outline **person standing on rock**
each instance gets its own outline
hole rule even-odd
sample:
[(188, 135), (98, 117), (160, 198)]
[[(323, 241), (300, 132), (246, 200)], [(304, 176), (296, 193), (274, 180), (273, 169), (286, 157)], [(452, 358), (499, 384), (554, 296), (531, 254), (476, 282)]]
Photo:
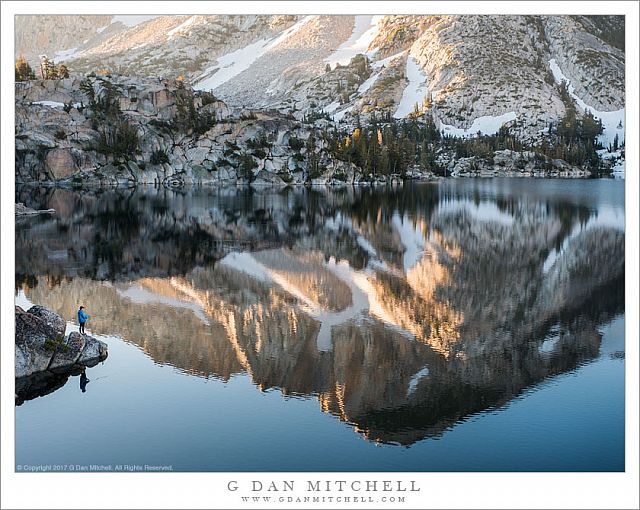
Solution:
[(80, 306), (79, 310), (78, 311), (78, 319), (80, 327), (79, 330), (81, 334), (85, 334), (85, 324), (89, 317), (84, 310), (84, 306)]

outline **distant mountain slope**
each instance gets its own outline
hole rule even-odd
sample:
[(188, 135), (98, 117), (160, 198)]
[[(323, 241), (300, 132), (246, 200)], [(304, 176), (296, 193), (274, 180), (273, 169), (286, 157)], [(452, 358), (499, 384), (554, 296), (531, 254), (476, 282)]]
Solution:
[(136, 76), (184, 77), (198, 89), (210, 90), (233, 106), (276, 109), (300, 117), (311, 113), (349, 122), (376, 112), (401, 118), (427, 109), (441, 129), (455, 136), (470, 136), (479, 131), (491, 134), (506, 123), (524, 139), (534, 139), (565, 114), (566, 106), (558, 89), (558, 78), (567, 80), (572, 88), (572, 98), (580, 111), (589, 110), (604, 121), (609, 132), (606, 139), (613, 139), (612, 122), (624, 117), (624, 17), (620, 16), (289, 16), (222, 16), (182, 15), (147, 19), (118, 16), (20, 16), (16, 22), (16, 52), (25, 54), (30, 61), (43, 53), (65, 61), (72, 73), (78, 75), (103, 70)]

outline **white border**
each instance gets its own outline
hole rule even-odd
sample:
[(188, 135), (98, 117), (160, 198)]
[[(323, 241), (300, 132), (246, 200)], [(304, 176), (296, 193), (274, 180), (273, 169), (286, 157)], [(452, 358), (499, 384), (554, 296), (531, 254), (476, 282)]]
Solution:
[[(355, 480), (391, 479), (418, 480), (422, 491), (399, 508), (638, 508), (638, 309), (638, 168), (638, 89), (638, 3), (634, 2), (354, 2), (94, 2), (41, 2), (2, 2), (2, 167), (2, 277), (1, 281), (2, 341), (2, 431), (1, 486), (2, 508), (248, 508), (253, 505), (240, 503), (236, 495), (225, 488), (228, 481), (334, 479)], [(336, 14), (360, 14), (364, 12), (375, 14), (415, 13), (434, 14), (573, 14), (626, 14), (626, 88), (627, 92), (626, 200), (626, 472), (606, 474), (551, 473), (546, 474), (494, 473), (467, 474), (463, 473), (348, 474), (188, 473), (117, 475), (103, 474), (82, 475), (68, 474), (14, 474), (13, 330), (14, 254), (14, 160), (13, 15), (18, 14), (141, 14), (146, 13), (169, 14), (208, 13), (233, 14), (317, 13)], [(299, 504), (262, 506), (262, 508), (300, 508)], [(362, 508), (369, 506), (350, 503), (345, 507)], [(323, 504), (316, 508), (343, 506)]]

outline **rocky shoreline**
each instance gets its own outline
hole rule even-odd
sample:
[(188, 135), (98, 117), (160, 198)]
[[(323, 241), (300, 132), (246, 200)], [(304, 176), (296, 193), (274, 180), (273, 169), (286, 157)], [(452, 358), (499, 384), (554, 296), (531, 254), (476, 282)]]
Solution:
[(108, 355), (108, 348), (107, 344), (93, 337), (75, 332), (71, 332), (65, 336), (66, 322), (60, 315), (42, 306), (34, 305), (26, 311), (19, 306), (15, 306), (15, 357), (16, 403), (20, 404), (24, 401), (53, 391), (62, 385), (70, 375), (76, 375), (106, 359)]
[(25, 206), (23, 203), (15, 203), (15, 217), (23, 217), (34, 216), (44, 214), (54, 214), (56, 210), (52, 209), (40, 210), (35, 210)]
[[(83, 79), (37, 80), (16, 83), (16, 161), (15, 174), (17, 183), (80, 188), (87, 187), (133, 187), (143, 184), (171, 187), (198, 185), (219, 187), (240, 185), (285, 187), (292, 186), (393, 184), (406, 180), (434, 180), (438, 178), (433, 172), (417, 164), (410, 166), (404, 174), (367, 174), (350, 160), (338, 159), (328, 133), (336, 128), (335, 124), (324, 118), (303, 121), (276, 111), (256, 111), (230, 107), (207, 92), (194, 91), (179, 80), (167, 80), (110, 75), (88, 77)], [(435, 153), (436, 162), (446, 176), (471, 177), (484, 176), (589, 177), (589, 172), (562, 161), (548, 158), (532, 152), (497, 151), (488, 157), (457, 157), (453, 151), (440, 148)]]

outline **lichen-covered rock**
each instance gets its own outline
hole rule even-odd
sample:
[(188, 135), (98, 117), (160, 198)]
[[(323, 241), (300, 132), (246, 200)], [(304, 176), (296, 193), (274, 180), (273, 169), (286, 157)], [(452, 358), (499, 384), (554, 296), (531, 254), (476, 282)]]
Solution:
[(71, 332), (64, 341), (57, 346), (48, 368), (49, 370), (53, 371), (61, 369), (67, 369), (77, 363), (86, 345), (87, 341), (95, 340), (90, 337), (86, 337), (77, 332)]

